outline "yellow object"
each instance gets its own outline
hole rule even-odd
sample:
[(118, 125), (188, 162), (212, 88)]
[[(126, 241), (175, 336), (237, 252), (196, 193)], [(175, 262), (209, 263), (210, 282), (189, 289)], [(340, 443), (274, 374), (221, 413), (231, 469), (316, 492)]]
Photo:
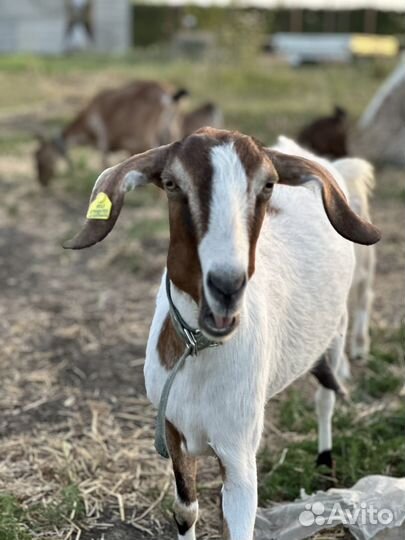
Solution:
[(86, 218), (89, 219), (108, 220), (111, 212), (112, 204), (107, 194), (101, 191), (92, 202), (89, 206)]
[(388, 36), (363, 35), (355, 35), (351, 38), (350, 49), (352, 53), (359, 56), (395, 56), (399, 50), (399, 43), (396, 37)]

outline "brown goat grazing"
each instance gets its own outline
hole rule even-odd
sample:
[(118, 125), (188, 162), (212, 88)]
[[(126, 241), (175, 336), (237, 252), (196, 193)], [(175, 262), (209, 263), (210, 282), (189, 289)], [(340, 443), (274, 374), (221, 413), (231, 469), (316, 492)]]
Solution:
[(62, 131), (58, 137), (46, 140), (42, 138), (39, 148), (35, 151), (35, 157), (38, 179), (41, 184), (47, 186), (53, 175), (57, 159), (62, 156), (67, 157), (67, 151), (70, 147), (78, 145), (91, 145), (102, 153), (102, 167), (106, 166), (107, 153), (122, 150), (132, 155), (160, 145), (169, 143), (181, 137), (181, 118), (178, 104), (182, 97), (187, 95), (187, 91), (182, 89), (175, 91), (170, 86), (152, 81), (136, 81), (119, 88), (102, 91), (93, 98)]
[(184, 114), (182, 122), (182, 136), (185, 137), (201, 128), (205, 127), (222, 128), (223, 126), (223, 114), (220, 108), (212, 102), (208, 102), (204, 104), (188, 113)]
[(298, 136), (298, 142), (303, 146), (312, 151), (317, 155), (329, 158), (340, 158), (348, 155), (347, 146), (348, 130), (347, 111), (337, 105), (332, 116), (321, 117), (316, 119), (301, 130)]

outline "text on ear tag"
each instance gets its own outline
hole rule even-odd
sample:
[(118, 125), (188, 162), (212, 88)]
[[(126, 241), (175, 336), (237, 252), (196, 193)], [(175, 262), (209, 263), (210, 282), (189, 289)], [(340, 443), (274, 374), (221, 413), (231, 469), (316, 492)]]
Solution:
[(101, 191), (92, 202), (89, 206), (88, 211), (86, 217), (87, 219), (91, 219), (108, 220), (110, 216), (112, 204), (107, 194)]

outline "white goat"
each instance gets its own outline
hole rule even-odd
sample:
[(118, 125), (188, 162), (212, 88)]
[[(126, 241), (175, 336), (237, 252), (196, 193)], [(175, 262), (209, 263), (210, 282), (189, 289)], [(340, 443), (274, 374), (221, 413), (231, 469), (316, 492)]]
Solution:
[[(350, 291), (348, 305), (348, 329), (347, 352), (351, 358), (367, 358), (370, 348), (369, 328), (372, 304), (374, 296), (373, 285), (374, 281), (376, 258), (374, 246), (363, 246), (355, 243), (355, 266), (352, 284)], [(355, 158), (345, 158), (333, 162), (333, 166), (344, 179), (351, 208), (360, 216), (367, 221), (371, 221), (369, 205), (369, 199), (375, 187), (374, 171), (372, 165), (363, 159)], [(289, 148), (289, 152), (299, 155), (308, 159), (316, 159), (326, 167), (328, 162), (322, 158), (315, 158), (314, 154), (304, 149), (288, 138), (281, 136), (278, 143), (279, 149)], [(342, 366), (344, 373), (351, 368)]]
[[(349, 298), (349, 328), (348, 353), (351, 358), (367, 358), (370, 348), (369, 326), (372, 304), (374, 296), (373, 288), (376, 259), (374, 246), (365, 247), (360, 245), (355, 245), (355, 254), (356, 262), (353, 281)], [(350, 204), (353, 210), (364, 219), (370, 221), (369, 200), (375, 186), (373, 168), (369, 163), (361, 159), (343, 159), (333, 162), (336, 168), (344, 178), (348, 189)]]
[[(347, 321), (347, 302), (354, 266), (353, 245), (344, 238), (369, 245), (380, 240), (379, 231), (354, 213), (346, 202), (342, 177), (333, 166), (321, 160), (294, 156), (298, 151), (294, 143), (282, 138), (276, 149), (264, 148), (250, 137), (238, 133), (205, 128), (178, 142), (136, 156), (102, 173), (93, 189), (91, 207), (110, 198), (112, 207), (107, 219), (87, 219), (84, 229), (64, 247), (76, 249), (87, 247), (103, 239), (111, 230), (120, 212), (126, 191), (153, 181), (167, 192), (169, 207), (170, 239), (167, 268), (174, 303), (186, 323), (200, 329), (209, 340), (221, 343), (218, 347), (208, 348), (187, 359), (174, 380), (167, 406), (167, 443), (176, 478), (176, 498), (174, 513), (180, 540), (194, 540), (198, 510), (195, 480), (197, 455), (216, 454), (223, 472), (222, 507), (226, 537), (232, 540), (252, 540), (257, 503), (256, 455), (261, 437), (266, 401), (310, 369), (328, 352), (333, 368), (337, 369), (343, 353)], [(147, 393), (154, 406), (158, 406), (164, 385), (185, 348), (170, 317), (164, 275), (159, 292), (146, 352), (145, 374)], [(320, 428), (320, 453), (331, 450), (331, 421), (334, 393), (321, 387), (317, 399)], [(310, 181), (313, 189), (299, 188)]]

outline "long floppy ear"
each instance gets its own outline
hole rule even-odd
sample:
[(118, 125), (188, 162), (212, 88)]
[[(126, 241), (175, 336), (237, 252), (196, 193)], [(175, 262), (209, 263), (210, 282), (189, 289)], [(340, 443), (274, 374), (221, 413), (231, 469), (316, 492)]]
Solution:
[(160, 176), (173, 143), (168, 145), (162, 146), (134, 156), (115, 166), (105, 170), (96, 181), (91, 194), (87, 216), (84, 226), (78, 234), (63, 244), (64, 249), (81, 249), (89, 247), (102, 240), (110, 233), (117, 220), (123, 205), (125, 193), (150, 182), (160, 184)]
[(350, 208), (345, 196), (330, 172), (320, 164), (301, 157), (284, 154), (266, 147), (265, 152), (271, 160), (279, 176), (279, 183), (294, 186), (300, 186), (311, 180), (317, 180), (321, 185), (323, 205), (326, 213), (331, 224), (338, 233), (345, 238), (359, 244), (370, 245), (380, 241), (381, 233), (378, 228), (360, 217)]

